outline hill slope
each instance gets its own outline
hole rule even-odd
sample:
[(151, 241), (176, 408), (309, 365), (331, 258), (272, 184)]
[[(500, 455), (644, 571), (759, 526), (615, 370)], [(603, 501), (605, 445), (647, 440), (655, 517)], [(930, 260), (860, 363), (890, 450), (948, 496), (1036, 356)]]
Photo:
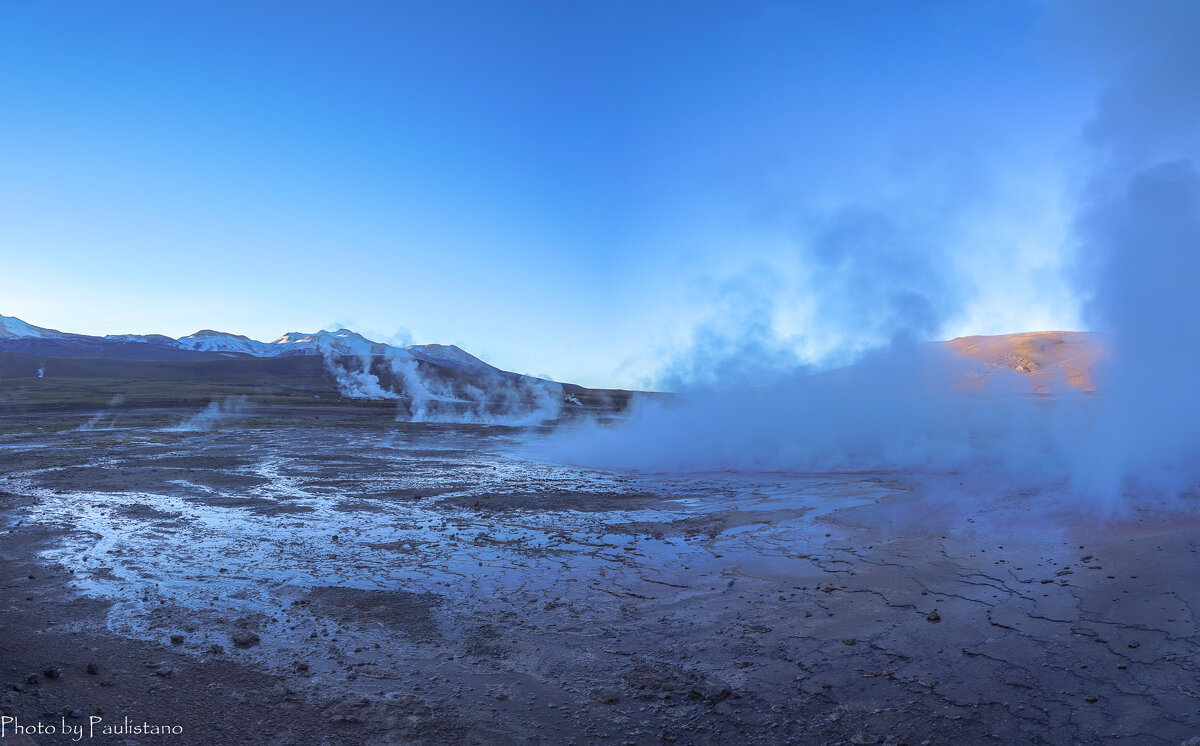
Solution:
[(1028, 377), (1032, 391), (1036, 393), (1060, 393), (1067, 389), (1086, 392), (1095, 392), (1094, 369), (1108, 352), (1107, 338), (1100, 334), (1084, 332), (1041, 331), (1000, 335), (961, 337), (945, 342), (945, 346), (961, 357), (976, 364), (975, 373), (985, 378), (991, 371), (1004, 370), (1016, 371)]

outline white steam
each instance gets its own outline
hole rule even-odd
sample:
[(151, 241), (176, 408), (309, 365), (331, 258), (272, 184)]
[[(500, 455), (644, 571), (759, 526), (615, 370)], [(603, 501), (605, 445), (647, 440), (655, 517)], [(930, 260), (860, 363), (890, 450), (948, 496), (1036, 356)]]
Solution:
[(208, 432), (219, 429), (222, 425), (232, 420), (236, 420), (242, 417), (247, 404), (247, 397), (243, 395), (226, 397), (222, 402), (211, 401), (203, 410), (177, 425), (166, 430), (170, 432)]
[[(1090, 504), (1120, 509), (1130, 500), (1171, 500), (1195, 492), (1200, 480), (1200, 395), (1194, 382), (1200, 359), (1200, 310), (1193, 285), (1200, 274), (1200, 174), (1193, 163), (1200, 145), (1200, 4), (1153, 2), (1145, 4), (1086, 3), (1074, 10), (1104, 32), (1091, 34), (1110, 84), (1085, 135), (1095, 164), (1079, 202), (1074, 228), (1082, 285), (1090, 295), (1092, 328), (1112, 334), (1113, 350), (1097, 374), (1097, 395), (1032, 396), (1020, 375), (989, 377), (981, 387), (964, 386), (963, 363), (939, 347), (914, 342), (934, 336), (960, 311), (962, 282), (952, 274), (955, 261), (937, 235), (907, 229), (904, 222), (867, 209), (842, 210), (810, 234), (800, 261), (805, 289), (767, 294), (741, 280), (720, 288), (715, 321), (698, 329), (688, 354), (669, 363), (662, 379), (684, 393), (672, 399), (640, 399), (628, 419), (614, 428), (588, 424), (546, 444), (554, 456), (580, 464), (648, 470), (825, 470), (926, 469), (995, 473), (1011, 486), (1027, 480)], [(857, 365), (812, 375), (796, 363), (808, 340), (803, 333), (781, 334), (777, 306), (803, 296), (816, 308), (815, 325), (832, 324), (849, 340), (822, 355), (827, 363)]]
[[(377, 400), (397, 400), (397, 419), (401, 421), (531, 426), (554, 420), (561, 412), (563, 393), (561, 384), (495, 371), (486, 366), (475, 366), (466, 374), (440, 376), (423, 370), (421, 361), (408, 350), (398, 347), (342, 338), (336, 348), (327, 347), (323, 351), (326, 366), (336, 380), (340, 392), (344, 397)], [(381, 381), (378, 367), (372, 372), (374, 364), (389, 372), (393, 388)]]
[(399, 395), (382, 387), (378, 377), (370, 372), (371, 358), (369, 353), (361, 353), (353, 358), (343, 356), (342, 360), (352, 360), (358, 366), (349, 368), (343, 367), (331, 351), (325, 350), (324, 357), (327, 369), (335, 376), (340, 393), (347, 398), (372, 399), (399, 399)]
[(90, 431), (98, 429), (103, 429), (101, 426), (104, 420), (113, 416), (111, 410), (119, 406), (124, 403), (125, 399), (123, 395), (118, 394), (112, 397), (108, 402), (105, 409), (95, 414), (85, 423), (76, 429), (79, 431)]

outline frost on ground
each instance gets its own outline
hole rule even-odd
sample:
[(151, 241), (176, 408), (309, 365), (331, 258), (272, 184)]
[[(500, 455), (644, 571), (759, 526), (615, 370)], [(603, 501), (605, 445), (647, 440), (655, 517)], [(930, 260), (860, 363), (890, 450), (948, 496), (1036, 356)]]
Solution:
[[(345, 427), (186, 432), (134, 430), (8, 436), (0, 445), (8, 538), (45, 531), (36, 561), (63, 574), (72, 597), (102, 600), (104, 638), (160, 647), (169, 677), (148, 668), (122, 690), (134, 702), (181, 685), (195, 666), (238, 665), (271, 677), (280, 689), (261, 695), (215, 673), (221, 691), (320, 714), (311, 729), (352, 742), (586, 742), (612, 736), (626, 742), (1077, 743), (1178, 743), (1200, 733), (1196, 607), (1200, 591), (1189, 579), (1200, 533), (1193, 519), (1137, 514), (1103, 526), (1054, 509), (1052, 495), (1016, 494), (969, 474), (901, 473), (645, 475), (573, 468), (530, 459), (516, 430), (412, 424), (389, 433)], [(7, 694), (7, 706), (36, 718), (58, 683)], [(67, 599), (41, 613), (53, 622), (30, 639), (75, 623)], [(76, 694), (79, 709), (110, 690)]]

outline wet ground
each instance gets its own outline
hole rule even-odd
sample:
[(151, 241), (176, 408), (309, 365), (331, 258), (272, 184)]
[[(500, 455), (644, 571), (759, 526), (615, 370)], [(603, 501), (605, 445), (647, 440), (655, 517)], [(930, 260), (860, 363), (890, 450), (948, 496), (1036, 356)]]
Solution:
[[(186, 432), (147, 427), (0, 435), (0, 500), (4, 523), (0, 706), (23, 725), (140, 722), (183, 725), (183, 734), (94, 734), (93, 743), (1063, 743), (1180, 744), (1200, 735), (1200, 641), (1193, 612), (1200, 600), (1194, 573), (1200, 525), (1184, 517), (1136, 514), (1100, 523), (1045, 510), (1046, 499), (956, 474), (803, 474), (634, 475), (547, 464), (535, 455), (538, 433), (471, 426), (340, 427), (325, 425)], [(67, 735), (42, 733), (34, 743), (68, 743)]]

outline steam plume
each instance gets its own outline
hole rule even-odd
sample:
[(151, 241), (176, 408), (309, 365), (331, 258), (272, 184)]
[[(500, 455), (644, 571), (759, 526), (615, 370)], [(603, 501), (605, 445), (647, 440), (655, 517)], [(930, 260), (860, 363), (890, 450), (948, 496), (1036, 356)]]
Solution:
[[(719, 309), (742, 292), (751, 300), (732, 304), (742, 310), (700, 327), (687, 355), (668, 364), (663, 380), (683, 391), (675, 400), (643, 400), (625, 423), (613, 429), (593, 425), (566, 435), (549, 446), (556, 456), (573, 462), (656, 471), (746, 469), (782, 470), (935, 469), (997, 471), (1011, 480), (1030, 479), (1091, 503), (1118, 509), (1127, 495), (1169, 500), (1196, 488), (1200, 450), (1200, 395), (1193, 384), (1200, 341), (1200, 311), (1191, 286), (1200, 274), (1200, 176), (1192, 162), (1200, 139), (1200, 44), (1200, 4), (1167, 2), (1137, 4), (1088, 2), (1069, 7), (1072, 26), (1088, 25), (1092, 54), (1109, 85), (1083, 134), (1093, 165), (1079, 199), (1074, 228), (1079, 271), (1094, 329), (1110, 332), (1115, 342), (1110, 365), (1099, 372), (1099, 396), (1064, 395), (1052, 400), (1031, 398), (1019, 377), (991, 378), (983, 389), (961, 387), (962, 364), (937, 347), (916, 342), (935, 337), (961, 308), (948, 234), (915, 228), (897, 215), (861, 207), (837, 212), (809, 232), (800, 260), (809, 280), (797, 291), (757, 295), (735, 282), (730, 293), (717, 295)], [(848, 333), (843, 343), (821, 348), (806, 334), (782, 335), (770, 318), (777, 300), (812, 304), (812, 329), (828, 322)], [(818, 374), (797, 364), (804, 357), (817, 362)], [(853, 368), (828, 370), (853, 361)]]

